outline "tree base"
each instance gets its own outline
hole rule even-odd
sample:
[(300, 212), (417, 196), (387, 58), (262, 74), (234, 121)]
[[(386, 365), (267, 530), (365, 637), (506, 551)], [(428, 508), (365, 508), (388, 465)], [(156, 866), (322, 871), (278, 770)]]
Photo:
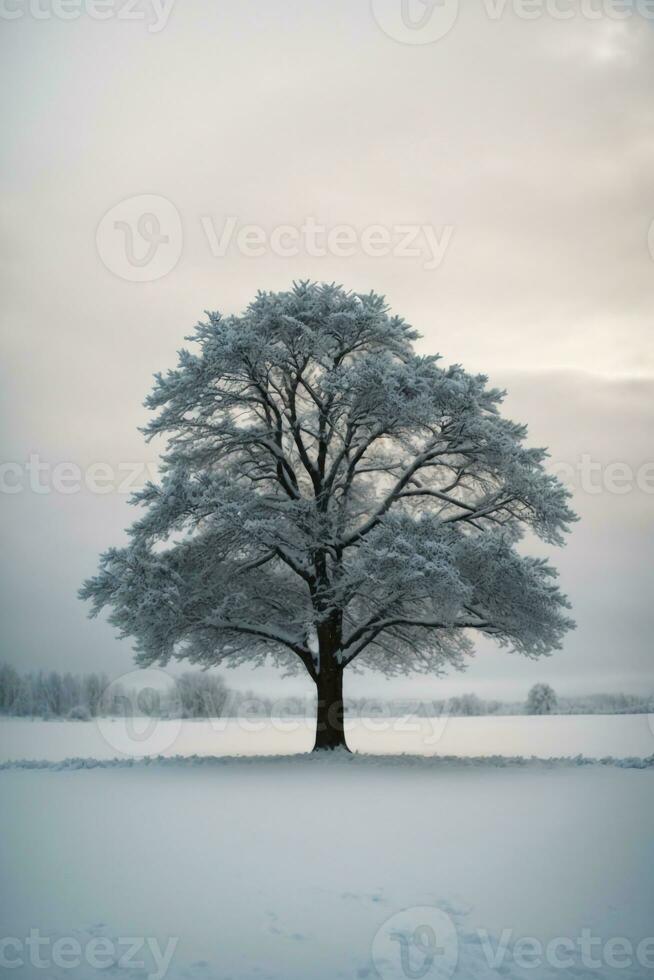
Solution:
[(336, 744), (320, 744), (316, 743), (312, 749), (312, 753), (321, 752), (337, 752), (341, 753), (344, 752), (348, 754), (352, 754), (352, 752), (344, 741)]

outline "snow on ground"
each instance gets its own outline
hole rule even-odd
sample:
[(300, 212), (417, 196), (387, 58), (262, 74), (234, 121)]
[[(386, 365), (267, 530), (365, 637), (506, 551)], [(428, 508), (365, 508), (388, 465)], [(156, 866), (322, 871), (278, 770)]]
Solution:
[[(654, 921), (654, 841), (650, 830), (654, 801), (654, 768), (537, 763), (503, 765), (466, 761), (336, 756), (328, 757), (171, 760), (86, 769), (6, 769), (0, 773), (0, 877), (6, 899), (0, 923), (6, 961), (25, 963), (7, 973), (18, 980), (163, 976), (175, 980), (290, 980), (480, 978), (654, 978)], [(32, 964), (36, 939), (45, 969)]]
[[(654, 751), (654, 717), (643, 714), (627, 715), (467, 717), (351, 719), (348, 736), (352, 748), (365, 753), (475, 756), (512, 755), (551, 757), (584, 755), (591, 757), (650, 756)], [(118, 756), (168, 755), (271, 755), (308, 751), (312, 746), (314, 719), (290, 718), (268, 720), (260, 718), (191, 720), (129, 719), (100, 719), (88, 722), (44, 721), (25, 719), (0, 719), (0, 760), (25, 759), (62, 760), (71, 756), (109, 759)]]
[[(0, 731), (0, 879), (5, 900), (0, 919), (0, 967), (17, 980), (146, 980), (409, 980), (517, 980), (654, 979), (654, 842), (650, 824), (654, 805), (654, 738), (648, 717), (616, 716), (423, 719), (419, 730), (387, 720), (352, 726), (349, 739), (360, 755), (283, 755), (311, 747), (311, 724), (299, 719), (241, 722), (119, 720), (84, 723), (2, 720)], [(595, 763), (575, 755), (635, 756)]]

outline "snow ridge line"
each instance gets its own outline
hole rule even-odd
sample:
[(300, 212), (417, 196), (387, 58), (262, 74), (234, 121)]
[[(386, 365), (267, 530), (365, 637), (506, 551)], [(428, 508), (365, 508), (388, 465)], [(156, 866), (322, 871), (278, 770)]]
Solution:
[(405, 754), (391, 755), (376, 755), (361, 753), (347, 753), (336, 750), (325, 754), (302, 753), (293, 755), (225, 756), (152, 756), (103, 759), (72, 757), (57, 761), (23, 759), (0, 762), (0, 770), (40, 770), (63, 771), (103, 768), (133, 768), (195, 766), (273, 765), (286, 764), (311, 766), (324, 765), (365, 766), (369, 767), (398, 766), (427, 769), (446, 767), (479, 767), (504, 768), (508, 767), (567, 768), (598, 765), (629, 769), (654, 769), (654, 754), (647, 757), (613, 757), (591, 758), (580, 755), (544, 758), (519, 756), (425, 756)]

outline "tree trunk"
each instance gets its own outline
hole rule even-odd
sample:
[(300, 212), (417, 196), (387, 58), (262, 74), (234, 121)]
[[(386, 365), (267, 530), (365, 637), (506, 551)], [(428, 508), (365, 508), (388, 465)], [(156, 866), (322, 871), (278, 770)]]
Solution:
[(331, 750), (339, 748), (349, 751), (345, 738), (344, 725), (343, 682), (343, 667), (331, 665), (319, 674), (316, 682), (317, 690), (317, 718), (315, 743), (313, 751), (324, 750)]

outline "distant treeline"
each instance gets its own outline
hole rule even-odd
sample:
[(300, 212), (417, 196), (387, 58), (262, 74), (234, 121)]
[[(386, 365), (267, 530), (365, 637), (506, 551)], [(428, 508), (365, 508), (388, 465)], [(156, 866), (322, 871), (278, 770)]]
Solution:
[[(423, 709), (436, 716), (446, 712), (453, 716), (519, 715), (532, 714), (557, 714), (561, 715), (582, 714), (617, 714), (648, 713), (654, 711), (654, 696), (640, 696), (621, 693), (608, 693), (568, 698), (560, 696), (545, 710), (535, 710), (528, 700), (523, 702), (508, 702), (496, 700), (485, 700), (471, 693), (452, 698), (448, 701), (439, 700), (423, 703)], [(392, 701), (393, 707), (399, 711), (412, 702)]]
[(176, 678), (166, 690), (128, 687), (118, 682), (113, 682), (103, 673), (74, 674), (43, 670), (21, 674), (11, 666), (0, 664), (0, 715), (36, 718), (68, 718), (72, 720), (88, 720), (97, 716), (146, 715), (156, 717), (178, 717), (191, 718), (236, 716), (244, 714), (268, 717), (276, 711), (295, 716), (313, 710), (310, 702), (300, 698), (287, 698), (277, 701), (229, 689), (221, 676), (202, 672), (188, 672)]
[[(20, 674), (10, 665), (0, 665), (0, 715), (86, 720), (99, 715), (111, 716), (136, 715), (192, 718), (254, 716), (313, 716), (316, 702), (311, 698), (289, 697), (275, 700), (252, 693), (230, 689), (220, 675), (198, 672), (188, 672), (175, 679), (167, 690), (128, 688), (100, 673), (77, 674), (40, 671)], [(484, 700), (471, 693), (445, 700), (374, 699), (346, 698), (346, 712), (351, 717), (399, 717), (413, 715), (432, 717), (444, 715), (465, 716), (544, 714), (614, 714), (654, 712), (654, 696), (638, 696), (619, 693), (592, 695), (574, 698), (558, 697), (548, 685), (534, 685), (526, 702), (504, 702), (497, 700)]]
[(0, 710), (1, 714), (28, 717), (91, 717), (103, 712), (102, 697), (109, 684), (109, 678), (103, 673), (91, 673), (82, 675), (62, 674), (55, 671), (42, 671), (20, 674), (10, 665), (0, 665)]

